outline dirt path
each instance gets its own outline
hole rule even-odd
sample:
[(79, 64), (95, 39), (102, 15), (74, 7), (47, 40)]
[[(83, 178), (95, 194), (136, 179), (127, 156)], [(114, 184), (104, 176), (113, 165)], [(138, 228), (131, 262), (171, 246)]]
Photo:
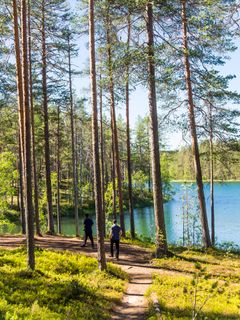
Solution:
[(127, 289), (124, 295), (121, 305), (117, 306), (113, 313), (112, 319), (116, 320), (125, 319), (138, 320), (142, 320), (146, 319), (146, 316), (148, 305), (144, 295), (149, 286), (152, 282), (151, 272), (148, 272), (144, 267), (130, 266), (125, 265), (123, 269), (128, 273), (130, 277), (130, 281), (128, 285)]
[[(112, 319), (117, 320), (142, 320), (146, 319), (147, 306), (147, 302), (144, 296), (144, 294), (152, 281), (152, 273), (157, 271), (154, 267), (149, 264), (150, 252), (146, 249), (136, 246), (125, 244), (121, 244), (120, 260), (118, 261), (109, 257), (108, 260), (118, 264), (129, 276), (130, 280), (123, 297), (121, 304), (117, 306), (113, 312)], [(36, 245), (42, 248), (58, 250), (68, 250), (77, 252), (96, 257), (97, 253), (96, 249), (92, 249), (90, 246), (82, 248), (80, 246), (82, 242), (78, 239), (55, 236), (45, 236), (43, 237), (36, 237)], [(17, 247), (25, 243), (24, 237), (18, 236), (5, 236), (0, 238), (0, 247), (9, 248)], [(109, 247), (109, 243), (106, 243), (106, 251), (108, 257)]]

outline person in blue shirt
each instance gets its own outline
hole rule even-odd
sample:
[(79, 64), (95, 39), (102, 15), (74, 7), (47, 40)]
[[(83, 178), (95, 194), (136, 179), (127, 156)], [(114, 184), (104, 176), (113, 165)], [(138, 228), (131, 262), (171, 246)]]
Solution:
[(113, 225), (110, 230), (110, 241), (111, 257), (115, 256), (114, 255), (114, 243), (116, 247), (116, 255), (117, 261), (119, 258), (119, 250), (120, 244), (121, 230), (120, 226), (117, 225), (117, 220), (114, 220), (113, 223)]
[(80, 247), (85, 247), (87, 243), (87, 239), (89, 238), (91, 242), (92, 248), (94, 248), (94, 242), (93, 238), (92, 227), (94, 223), (92, 219), (91, 218), (90, 219), (88, 214), (85, 215), (84, 226), (84, 234), (85, 232), (84, 240), (84, 244)]

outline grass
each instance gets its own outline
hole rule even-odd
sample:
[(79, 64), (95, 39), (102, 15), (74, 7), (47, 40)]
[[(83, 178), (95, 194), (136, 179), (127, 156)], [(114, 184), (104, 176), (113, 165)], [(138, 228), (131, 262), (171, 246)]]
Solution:
[(154, 242), (152, 242), (150, 238), (144, 237), (140, 235), (136, 235), (134, 239), (130, 237), (130, 232), (127, 232), (126, 236), (125, 238), (121, 238), (121, 242), (127, 244), (138, 246), (140, 247), (152, 249), (154, 252), (155, 246)]
[(117, 267), (112, 264), (108, 264), (108, 272), (99, 272), (96, 259), (68, 252), (60, 252), (36, 249), (36, 263), (37, 269), (33, 272), (26, 269), (26, 253), (24, 248), (13, 250), (0, 250), (0, 319), (13, 320), (23, 319), (40, 320), (59, 320), (64, 319), (73, 320), (77, 319), (92, 320), (96, 319), (101, 320), (109, 319), (111, 310), (115, 303), (120, 301), (126, 281), (126, 275)]
[[(173, 258), (168, 258), (154, 259), (152, 263), (165, 271), (160, 275), (154, 275), (152, 286), (148, 289), (147, 296), (151, 302), (151, 296), (156, 296), (161, 310), (163, 320), (169, 319), (180, 319), (178, 320), (192, 319), (194, 300), (194, 294), (196, 290), (196, 311), (201, 309), (195, 319), (212, 319), (216, 320), (225, 319), (240, 319), (240, 255), (236, 254), (223, 252), (219, 250), (210, 250), (203, 252), (197, 250), (175, 249)], [(151, 304), (149, 316), (149, 320), (159, 319), (152, 304)]]

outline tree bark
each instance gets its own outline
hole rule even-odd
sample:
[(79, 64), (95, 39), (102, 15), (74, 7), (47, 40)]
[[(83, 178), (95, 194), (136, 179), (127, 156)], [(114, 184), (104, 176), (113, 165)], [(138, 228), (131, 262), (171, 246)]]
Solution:
[(19, 159), (20, 171), (20, 185), (21, 207), (21, 211), (22, 233), (24, 234), (26, 233), (25, 216), (25, 195), (24, 184), (25, 186), (24, 177), (24, 170), (25, 172), (24, 165), (25, 162), (24, 157), (24, 123), (23, 100), (23, 90), (22, 67), (21, 54), (19, 34), (18, 21), (18, 11), (17, 0), (12, 0), (13, 13), (14, 35), (15, 60), (16, 58), (16, 77), (18, 97), (18, 104), (19, 138), (19, 155), (20, 161)]
[(111, 149), (112, 161), (111, 160), (112, 169), (112, 187), (113, 191), (112, 195), (113, 199), (113, 216), (115, 220), (117, 218), (116, 209), (117, 211), (116, 204), (116, 180), (115, 167), (116, 169), (115, 162), (115, 157), (114, 144), (113, 131), (112, 127), (112, 123), (111, 122), (112, 139), (111, 147), (112, 151)]
[(114, 140), (114, 151), (116, 170), (118, 187), (119, 205), (120, 224), (122, 231), (122, 236), (125, 237), (125, 228), (124, 215), (123, 206), (122, 185), (122, 180), (120, 164), (119, 150), (118, 141), (118, 136), (116, 120), (115, 108), (114, 87), (113, 75), (112, 64), (112, 60), (111, 43), (110, 28), (109, 15), (108, 13), (107, 30), (107, 47), (108, 61), (109, 83), (110, 100), (111, 116), (112, 127)]
[(31, 132), (32, 154), (33, 174), (34, 196), (34, 212), (35, 216), (36, 234), (41, 237), (40, 223), (39, 212), (39, 203), (38, 201), (39, 197), (38, 186), (37, 171), (36, 162), (35, 141), (35, 130), (34, 111), (33, 100), (32, 83), (33, 85), (32, 76), (32, 64), (31, 43), (31, 8), (30, 1), (28, 0), (28, 49), (29, 71), (29, 92), (30, 96), (31, 122)]
[(151, 152), (152, 172), (152, 184), (153, 194), (154, 210), (156, 230), (156, 256), (160, 256), (161, 253), (167, 253), (167, 243), (165, 226), (163, 202), (162, 185), (160, 162), (159, 142), (158, 127), (157, 102), (156, 104), (155, 72), (154, 51), (153, 19), (153, 15), (152, 2), (148, 2), (146, 9), (147, 13), (147, 24), (148, 46), (148, 88), (149, 110), (149, 117), (150, 147)]
[(83, 144), (82, 140), (83, 138), (82, 127), (80, 127), (80, 131), (79, 146), (79, 183), (80, 187), (79, 187), (80, 205), (80, 211), (82, 214), (83, 202), (82, 186), (83, 182)]
[(20, 202), (20, 210), (21, 220), (22, 234), (26, 234), (26, 225), (25, 216), (24, 199), (24, 194), (23, 190), (24, 186), (24, 180), (23, 176), (24, 174), (23, 170), (22, 157), (21, 147), (20, 136), (19, 138), (19, 184)]
[(89, 0), (89, 40), (90, 62), (90, 69), (91, 91), (92, 115), (92, 132), (93, 154), (94, 178), (95, 206), (96, 210), (97, 237), (98, 249), (98, 255), (99, 267), (102, 271), (106, 269), (106, 263), (104, 241), (103, 223), (102, 214), (102, 209), (101, 186), (100, 165), (99, 152), (98, 129), (97, 99), (96, 74), (95, 51), (95, 42), (94, 19), (94, 0)]
[(35, 266), (34, 243), (34, 220), (33, 216), (32, 195), (32, 176), (31, 153), (31, 130), (30, 115), (29, 96), (28, 61), (28, 52), (27, 29), (27, 8), (25, 0), (21, 0), (21, 17), (22, 39), (22, 49), (23, 69), (22, 73), (23, 79), (23, 95), (24, 117), (24, 141), (25, 163), (25, 179), (26, 205), (25, 209), (26, 217), (26, 229), (27, 251), (27, 262), (30, 269), (34, 270)]
[(60, 108), (58, 104), (58, 108), (57, 112), (58, 116), (57, 135), (57, 211), (57, 226), (58, 234), (61, 234), (61, 216), (60, 199), (60, 178), (61, 180), (60, 173), (61, 168), (60, 155), (60, 147), (61, 149), (60, 142)]
[(75, 142), (75, 136), (74, 115), (73, 95), (72, 86), (72, 79), (71, 58), (70, 36), (68, 34), (68, 64), (69, 84), (69, 90), (70, 108), (70, 112), (71, 132), (71, 137), (72, 157), (73, 177), (74, 197), (74, 203), (75, 223), (76, 237), (79, 237), (79, 225), (78, 206), (78, 193), (79, 195), (78, 188), (77, 167), (76, 151)]
[(42, 86), (43, 104), (44, 126), (44, 132), (45, 154), (45, 161), (46, 179), (47, 201), (48, 226), (48, 233), (54, 234), (54, 225), (52, 205), (52, 196), (51, 175), (50, 158), (49, 135), (48, 112), (48, 107), (47, 84), (47, 76), (46, 45), (45, 22), (45, 0), (42, 0), (42, 15), (41, 19), (42, 27), (41, 25), (42, 45)]
[(210, 177), (210, 199), (211, 219), (211, 240), (213, 247), (215, 243), (215, 215), (214, 196), (214, 163), (213, 154), (214, 150), (213, 141), (213, 125), (212, 110), (212, 106), (210, 103), (209, 108), (209, 133), (210, 131), (209, 138), (209, 151), (210, 157), (209, 161)]
[(67, 170), (67, 183), (68, 197), (68, 203), (70, 206), (71, 202), (71, 192), (68, 191), (71, 190), (70, 183), (70, 177), (71, 175), (70, 170), (70, 166), (68, 163)]
[(186, 87), (188, 99), (188, 109), (190, 126), (192, 145), (192, 150), (194, 158), (195, 172), (196, 176), (196, 180), (198, 191), (198, 195), (200, 210), (200, 216), (201, 220), (202, 230), (203, 245), (206, 247), (210, 247), (211, 243), (207, 218), (205, 199), (203, 187), (202, 174), (197, 136), (195, 118), (194, 104), (193, 97), (191, 78), (191, 74), (189, 57), (188, 38), (187, 25), (186, 4), (186, 0), (182, 0), (182, 21), (183, 43), (184, 62), (185, 68), (185, 73)]
[(104, 160), (104, 141), (103, 122), (103, 99), (102, 94), (101, 73), (100, 76), (100, 90), (99, 94), (100, 106), (100, 138), (101, 156), (101, 182), (102, 200), (102, 212), (103, 220), (104, 236), (106, 236), (106, 228), (105, 205), (105, 184), (104, 177), (105, 179)]
[(128, 17), (128, 26), (127, 47), (127, 54), (128, 52), (126, 67), (126, 133), (127, 155), (127, 160), (128, 182), (128, 192), (129, 202), (130, 224), (130, 229), (131, 237), (135, 239), (135, 230), (134, 217), (133, 206), (132, 185), (132, 180), (131, 159), (131, 149), (130, 136), (129, 105), (129, 53), (130, 46), (131, 28), (131, 17), (129, 12)]

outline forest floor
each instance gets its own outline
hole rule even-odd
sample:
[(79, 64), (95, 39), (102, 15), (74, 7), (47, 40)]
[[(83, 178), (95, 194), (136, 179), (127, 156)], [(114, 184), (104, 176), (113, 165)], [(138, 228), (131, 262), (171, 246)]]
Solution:
[[(115, 263), (124, 271), (129, 275), (129, 282), (126, 288), (121, 304), (116, 306), (113, 312), (112, 319), (117, 320), (123, 319), (127, 320), (143, 320), (147, 318), (148, 302), (145, 297), (145, 293), (151, 284), (152, 282), (152, 273), (159, 268), (150, 264), (152, 253), (151, 249), (146, 249), (142, 247), (130, 244), (122, 243), (120, 249), (120, 258), (119, 260), (109, 257), (110, 247), (109, 242), (106, 242), (106, 254), (108, 261)], [(82, 241), (76, 238), (72, 238), (57, 236), (46, 236), (42, 237), (36, 237), (36, 246), (44, 249), (67, 250), (76, 252), (97, 258), (97, 250), (91, 248), (90, 244), (86, 247), (81, 247)], [(0, 247), (5, 248), (15, 248), (25, 244), (25, 239), (21, 236), (2, 236), (0, 239)]]
[[(195, 311), (201, 319), (240, 319), (240, 255), (218, 250), (211, 250), (206, 251), (194, 250), (187, 250), (183, 248), (172, 248), (172, 257), (157, 259), (153, 259), (153, 249), (127, 243), (121, 243), (120, 260), (118, 261), (109, 256), (109, 242), (106, 240), (106, 251), (108, 261), (116, 264), (129, 275), (129, 282), (126, 287), (121, 303), (116, 305), (112, 313), (111, 319), (118, 320), (136, 320), (177, 319), (181, 320), (192, 319), (194, 301), (192, 297), (196, 296)], [(82, 241), (76, 238), (71, 238), (56, 236), (45, 236), (43, 237), (36, 237), (36, 246), (45, 249), (58, 250), (67, 250), (93, 257), (97, 257), (97, 250), (91, 248), (90, 244), (86, 247), (81, 247)], [(0, 247), (7, 248), (13, 248), (21, 246), (25, 243), (25, 239), (20, 236), (5, 236), (0, 238)], [(198, 279), (196, 285), (196, 276)]]

